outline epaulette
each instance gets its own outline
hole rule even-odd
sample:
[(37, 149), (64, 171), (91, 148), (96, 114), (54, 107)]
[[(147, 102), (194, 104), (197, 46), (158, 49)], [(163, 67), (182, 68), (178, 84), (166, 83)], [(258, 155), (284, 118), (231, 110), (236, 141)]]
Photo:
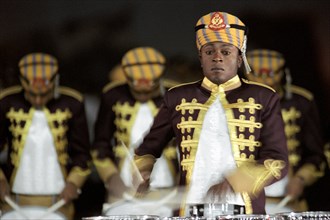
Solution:
[(105, 93), (109, 90), (117, 86), (125, 84), (127, 82), (119, 81), (113, 81), (115, 82), (110, 82), (103, 87), (102, 92), (103, 93)]
[(300, 95), (311, 101), (315, 98), (314, 97), (312, 93), (306, 89), (295, 85), (291, 85), (291, 87), (290, 87), (292, 92), (296, 94)]
[(171, 79), (167, 79), (165, 77), (162, 81), (162, 83), (165, 88), (171, 88), (180, 84), (179, 82)]
[(269, 89), (273, 91), (274, 92), (276, 92), (273, 88), (265, 84), (257, 82), (247, 80), (243, 78), (242, 79), (242, 80), (244, 83), (258, 85)]
[(79, 92), (78, 91), (68, 87), (61, 86), (60, 88), (59, 86), (59, 92), (62, 94), (70, 96), (76, 99), (81, 102), (83, 101), (83, 95)]
[(181, 87), (181, 86), (193, 84), (201, 80), (198, 80), (196, 81), (186, 83), (182, 83), (174, 86), (168, 89), (168, 91), (169, 91), (175, 88)]
[(7, 96), (15, 93), (19, 93), (22, 89), (22, 87), (18, 85), (17, 86), (13, 86), (3, 89), (0, 94), (0, 100), (5, 97)]

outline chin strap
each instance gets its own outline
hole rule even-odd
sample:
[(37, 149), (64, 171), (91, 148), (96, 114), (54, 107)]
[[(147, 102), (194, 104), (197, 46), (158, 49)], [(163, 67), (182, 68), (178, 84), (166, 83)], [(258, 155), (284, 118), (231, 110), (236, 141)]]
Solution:
[(56, 74), (54, 81), (55, 79), (54, 92), (54, 97), (55, 99), (59, 98), (60, 95), (59, 90), (59, 77), (60, 77), (58, 73), (57, 76)]
[(244, 35), (243, 45), (241, 49), (242, 55), (244, 66), (246, 73), (247, 74), (249, 74), (251, 71), (251, 69), (248, 63), (247, 57), (246, 57), (247, 41), (247, 37), (248, 36)]
[(292, 79), (289, 68), (285, 68), (284, 72), (285, 72), (286, 81), (285, 90), (285, 98), (287, 99), (291, 99), (292, 97), (292, 93), (291, 89)]

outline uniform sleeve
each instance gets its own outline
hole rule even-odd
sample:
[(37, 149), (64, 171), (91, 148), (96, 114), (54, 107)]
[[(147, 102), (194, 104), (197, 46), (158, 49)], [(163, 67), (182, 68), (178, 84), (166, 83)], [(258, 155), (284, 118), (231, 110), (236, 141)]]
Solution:
[(306, 103), (305, 108), (306, 110), (301, 117), (302, 117), (303, 123), (301, 127), (301, 146), (300, 150), (302, 150), (301, 155), (301, 160), (297, 170), (295, 170), (295, 175), (296, 175), (303, 179), (306, 185), (311, 185), (319, 178), (323, 175), (326, 162), (323, 152), (323, 148), (324, 144), (322, 141), (320, 124), (318, 112), (315, 102), (313, 100), (308, 102), (308, 106)]
[(87, 121), (84, 106), (82, 102), (79, 102), (77, 109), (73, 114), (73, 116), (70, 122), (68, 141), (69, 149), (68, 149), (71, 162), (72, 162), (72, 167), (68, 175), (67, 180), (75, 184), (77, 186), (81, 188), (91, 171), (90, 168), (91, 163), (90, 148), (90, 144)]
[(115, 160), (112, 143), (112, 139), (115, 131), (115, 127), (114, 123), (115, 119), (115, 115), (111, 107), (114, 105), (115, 100), (111, 98), (111, 94), (107, 93), (103, 93), (101, 97), (100, 107), (95, 124), (94, 131), (95, 136), (94, 141), (92, 147), (92, 154), (93, 162), (100, 177), (104, 182), (114, 174), (118, 172), (117, 168), (114, 162)]
[(262, 191), (264, 187), (281, 179), (288, 173), (288, 153), (284, 128), (284, 124), (282, 118), (280, 104), (278, 96), (274, 93), (268, 100), (268, 102), (264, 103), (262, 108), (261, 121), (262, 125), (260, 135), (261, 146), (257, 156), (256, 154), (256, 164), (246, 164), (242, 166), (239, 166), (237, 170), (229, 175), (227, 179), (236, 192), (246, 192), (253, 196), (257, 196)]

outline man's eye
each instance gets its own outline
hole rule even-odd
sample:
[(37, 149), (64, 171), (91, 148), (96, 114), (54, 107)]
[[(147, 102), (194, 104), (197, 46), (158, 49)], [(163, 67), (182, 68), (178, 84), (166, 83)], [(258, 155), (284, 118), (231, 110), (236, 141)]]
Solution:
[(210, 55), (214, 54), (213, 53), (213, 51), (212, 50), (209, 50), (205, 51), (205, 54)]
[(225, 55), (230, 55), (230, 51), (222, 51), (222, 54)]

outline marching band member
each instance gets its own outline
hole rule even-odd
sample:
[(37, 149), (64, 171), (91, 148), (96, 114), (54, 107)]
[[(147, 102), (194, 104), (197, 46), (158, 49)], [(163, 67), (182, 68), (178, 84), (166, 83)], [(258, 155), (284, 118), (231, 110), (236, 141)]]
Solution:
[(62, 87), (58, 85), (59, 76), (57, 59), (52, 55), (43, 53), (31, 53), (23, 57), (19, 62), (20, 78), (21, 86), (10, 87), (1, 92), (0, 99), (0, 150), (8, 149), (8, 158), (4, 167), (0, 171), (0, 194), (2, 202), (1, 209), (5, 211), (10, 208), (4, 201), (6, 196), (10, 196), (18, 205), (31, 206), (50, 206), (60, 199), (64, 199), (66, 204), (58, 210), (66, 216), (68, 220), (73, 219), (74, 211), (72, 200), (78, 198), (80, 191), (90, 172), (91, 157), (89, 153), (90, 147), (87, 124), (82, 95), (76, 91), (67, 87)]
[(286, 62), (284, 56), (280, 53), (276, 51), (267, 49), (255, 49), (247, 53), (247, 58), (253, 73), (245, 75), (250, 80), (266, 84), (276, 90), (280, 97), (281, 109), (282, 116), (285, 124), (285, 132), (287, 139), (287, 144), (289, 155), (289, 161), (290, 167), (288, 175), (280, 181), (270, 186), (266, 187), (266, 193), (267, 199), (266, 204), (266, 208), (270, 213), (274, 211), (279, 212), (282, 210), (273, 210), (280, 201), (286, 196), (290, 196), (291, 200), (289, 204), (281, 211), (284, 212), (289, 210), (294, 211), (308, 211), (307, 206), (304, 196), (304, 189), (310, 186), (314, 183), (323, 175), (326, 164), (323, 154), (323, 147), (320, 122), (317, 107), (312, 93), (305, 89), (292, 84), (289, 70), (286, 66)]
[[(283, 121), (280, 108), (280, 100), (278, 94), (270, 87), (242, 79), (238, 75), (238, 70), (243, 64), (246, 71), (250, 71), (246, 58), (247, 28), (241, 20), (235, 16), (225, 12), (217, 12), (207, 14), (199, 19), (195, 27), (198, 53), (204, 77), (202, 80), (177, 86), (166, 92), (162, 105), (156, 117), (153, 125), (143, 142), (135, 152), (135, 161), (145, 181), (141, 183), (138, 190), (141, 194), (148, 185), (150, 173), (153, 169), (154, 163), (161, 155), (168, 141), (176, 137), (180, 154), (180, 185), (186, 186), (186, 193), (183, 200), (179, 215), (187, 216), (192, 207), (208, 203), (233, 205), (233, 213), (260, 214), (265, 213), (265, 200), (264, 187), (281, 179), (288, 173), (288, 155)], [(193, 208), (191, 215), (195, 215)]]

